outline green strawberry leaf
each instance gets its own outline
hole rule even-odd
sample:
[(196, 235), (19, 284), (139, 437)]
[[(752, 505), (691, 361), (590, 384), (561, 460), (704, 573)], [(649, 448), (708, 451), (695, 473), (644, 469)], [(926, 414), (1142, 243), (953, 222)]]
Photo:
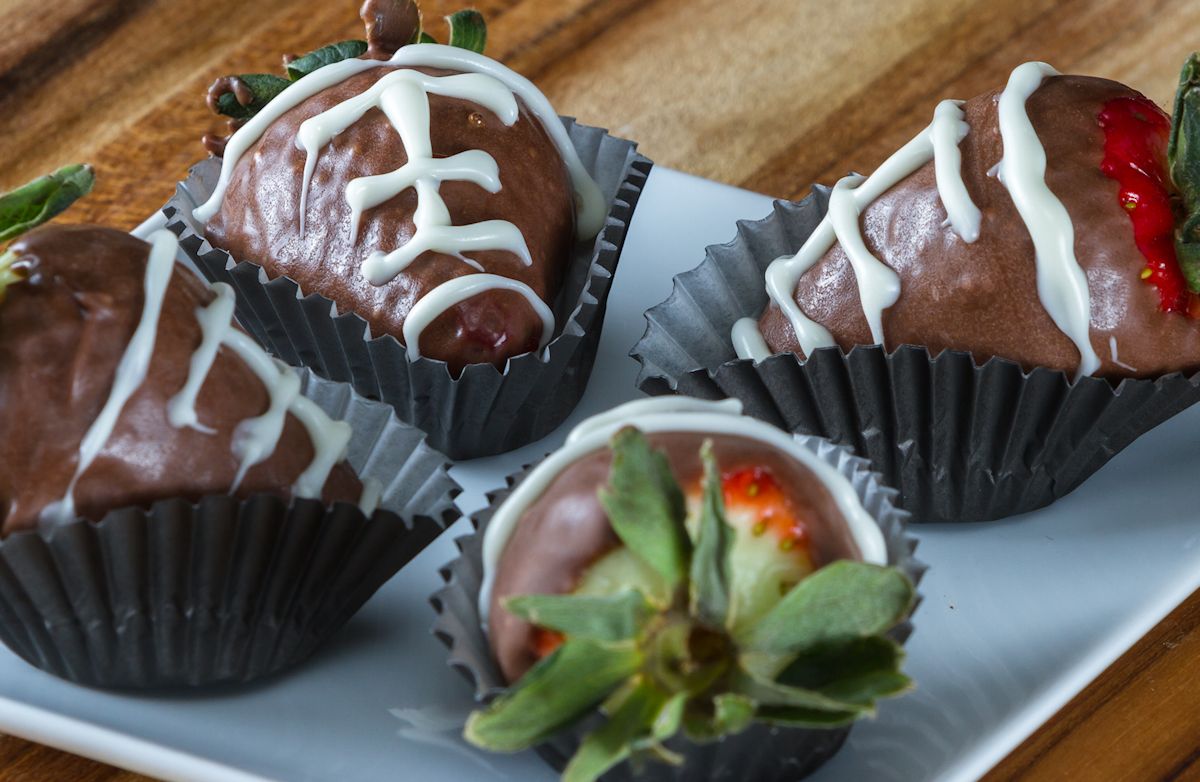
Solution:
[(1176, 230), (1176, 256), (1182, 273), (1189, 290), (1194, 293), (1200, 293), (1200, 210), (1191, 213)]
[(583, 638), (600, 641), (619, 641), (635, 638), (654, 611), (639, 591), (628, 590), (607, 597), (571, 595), (533, 595), (514, 597), (505, 601), (505, 608), (515, 615), (535, 625), (560, 632), (573, 638)]
[(1168, 146), (1168, 162), (1171, 177), (1182, 198), (1186, 218), (1176, 232), (1176, 247), (1178, 262), (1191, 292), (1200, 293), (1200, 54), (1192, 53), (1182, 68), (1176, 93)]
[(830, 642), (809, 647), (777, 677), (777, 681), (784, 684), (813, 690), (836, 700), (870, 707), (880, 698), (897, 695), (911, 688), (913, 682), (899, 670), (905, 656), (902, 647), (885, 637), (872, 636), (843, 642)]
[(563, 772), (562, 782), (594, 782), (607, 771), (631, 756), (642, 744), (655, 743), (654, 730), (661, 714), (672, 700), (668, 695), (648, 681), (642, 680), (624, 699), (620, 706), (609, 717), (605, 724), (587, 736)]
[(683, 521), (686, 512), (683, 494), (673, 476), (665, 455), (652, 449), (642, 433), (630, 427), (617, 432), (612, 441), (613, 460), (608, 485), (600, 489), (598, 495), (615, 532), (629, 550), (662, 575), (672, 590), (678, 589), (686, 577), (691, 545)]
[(568, 639), (565, 643), (527, 672), (514, 687), (491, 703), (486, 709), (472, 713), (464, 728), (464, 738), (475, 745), (491, 751), (514, 752), (533, 746), (593, 707), (636, 672), (641, 662), (641, 655), (632, 643), (609, 644), (581, 639)]
[(684, 714), (684, 732), (690, 740), (701, 743), (714, 741), (726, 736), (738, 733), (746, 729), (755, 719), (757, 704), (752, 698), (738, 693), (727, 692), (716, 694), (711, 700), (711, 708), (692, 708)]
[(297, 80), (327, 65), (348, 59), (359, 57), (367, 51), (367, 42), (360, 40), (346, 40), (321, 47), (289, 62), (286, 67), (288, 78), (293, 81)]
[(687, 693), (678, 693), (667, 700), (663, 705), (651, 726), (651, 738), (656, 742), (665, 741), (677, 734), (682, 725), (684, 713), (688, 698)]
[(474, 9), (465, 9), (445, 17), (450, 29), (448, 44), (452, 46), (469, 50), (478, 53), (483, 53), (486, 44), (487, 34), (486, 23), (482, 14)]
[(814, 645), (881, 634), (902, 620), (913, 604), (914, 590), (906, 576), (896, 569), (847, 560), (829, 564), (802, 580), (756, 624), (743, 630), (737, 639), (742, 649), (772, 655), (792, 655)]
[(423, 31), (421, 31), (418, 35), (416, 43), (427, 43), (434, 44), (438, 43), (437, 39), (431, 35)]
[(89, 165), (75, 164), (63, 167), (49, 175), (38, 178), (0, 197), (0, 242), (7, 241), (51, 219), (69, 207), (74, 201), (90, 192), (94, 183), (94, 171)]
[(771, 679), (744, 667), (739, 667), (733, 672), (730, 681), (732, 691), (757, 703), (760, 709), (767, 707), (781, 707), (830, 712), (868, 712), (869, 707), (835, 698), (815, 690), (788, 685)]
[(726, 521), (721, 477), (714, 455), (711, 441), (706, 440), (701, 449), (701, 457), (704, 468), (703, 490), (698, 528), (690, 566), (692, 612), (697, 618), (713, 627), (725, 626), (729, 611), (732, 578), (730, 554), (735, 532)]
[(254, 116), (274, 98), (292, 83), (288, 79), (271, 74), (243, 74), (235, 77), (249, 90), (250, 101), (243, 105), (237, 98), (233, 90), (220, 94), (217, 100), (217, 113), (238, 120), (245, 120)]
[(829, 711), (780, 706), (762, 706), (756, 712), (754, 720), (778, 726), (819, 729), (830, 729), (853, 724), (862, 714), (856, 711)]

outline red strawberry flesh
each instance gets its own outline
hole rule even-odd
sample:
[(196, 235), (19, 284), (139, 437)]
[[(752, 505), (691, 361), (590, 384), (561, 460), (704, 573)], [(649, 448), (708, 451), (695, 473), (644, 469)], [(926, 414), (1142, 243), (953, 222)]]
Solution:
[(1200, 316), (1200, 297), (1188, 290), (1176, 257), (1174, 241), (1176, 215), (1170, 178), (1167, 173), (1166, 149), (1171, 118), (1146, 97), (1122, 97), (1106, 101), (1097, 119), (1105, 134), (1104, 156), (1100, 170), (1119, 184), (1119, 202), (1129, 215), (1133, 225), (1135, 242), (1147, 262), (1140, 277), (1158, 290), (1162, 311), (1185, 313), (1192, 317)]

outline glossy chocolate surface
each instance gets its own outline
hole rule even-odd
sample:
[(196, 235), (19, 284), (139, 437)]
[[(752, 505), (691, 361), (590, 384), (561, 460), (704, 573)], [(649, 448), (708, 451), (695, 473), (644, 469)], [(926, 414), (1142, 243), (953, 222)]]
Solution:
[[(1080, 361), (1077, 348), (1055, 325), (1038, 297), (1034, 246), (1007, 190), (991, 171), (1004, 154), (997, 121), (999, 92), (994, 91), (969, 100), (964, 107), (970, 131), (961, 144), (963, 182), (983, 217), (980, 239), (969, 245), (944, 223), (947, 217), (936, 187), (932, 160), (866, 208), (861, 224), (868, 249), (899, 274), (903, 288), (897, 303), (882, 313), (887, 348), (908, 344), (927, 346), (933, 356), (945, 349), (970, 351), (980, 363), (996, 355), (1013, 360), (1027, 369), (1046, 367), (1074, 374)], [(1152, 377), (1173, 371), (1200, 369), (1200, 321), (1160, 310), (1158, 290), (1139, 279), (1147, 260), (1135, 246), (1132, 224), (1118, 197), (1118, 183), (1101, 172), (1105, 138), (1097, 118), (1106, 101), (1140, 94), (1116, 82), (1089, 76), (1049, 77), (1027, 102), (1027, 111), (1047, 155), (1046, 184), (1065, 206), (1074, 225), (1075, 255), (1087, 275), (1091, 302), (1091, 342), (1102, 362), (1099, 375)], [(799, 282), (795, 299), (809, 316), (829, 329), (842, 349), (873, 342), (861, 308), (855, 275), (843, 250), (836, 244)], [(773, 304), (760, 320), (763, 333), (772, 351), (801, 351), (789, 324)]]
[[(370, 323), (373, 335), (390, 334), (403, 342), (402, 323), (417, 300), (442, 282), (477, 271), (457, 257), (427, 251), (390, 282), (376, 287), (361, 274), (362, 261), (374, 250), (391, 251), (412, 239), (417, 198), (412, 188), (364, 213), (356, 241), (351, 241), (345, 186), (351, 179), (394, 171), (408, 161), (397, 131), (379, 110), (372, 109), (322, 149), (308, 193), (305, 234), (300, 236), (298, 214), (306, 154), (294, 142), (301, 122), (365, 91), (391, 69), (381, 68), (362, 72), (313, 96), (279, 118), (238, 162), (220, 211), (207, 225), (207, 239), (236, 258), (261, 264), (270, 276), (288, 275), (307, 293), (319, 293), (335, 301), (340, 312), (355, 312)], [(533, 260), (531, 267), (507, 251), (465, 252), (487, 271), (527, 283), (540, 298), (553, 305), (574, 240), (574, 196), (565, 164), (547, 132), (522, 103), (518, 122), (508, 127), (486, 109), (464, 100), (430, 95), (431, 135), (435, 158), (475, 149), (486, 151), (498, 164), (502, 190), (493, 194), (470, 182), (446, 181), (439, 188), (456, 226), (496, 219), (513, 223), (524, 236)], [(524, 297), (511, 291), (487, 291), (450, 308), (424, 331), (420, 346), (422, 355), (446, 361), (454, 373), (469, 363), (491, 363), (501, 367), (507, 358), (536, 349), (543, 324)], [(450, 72), (436, 69), (420, 69), (439, 76)]]
[[(28, 279), (10, 286), (0, 306), (0, 515), (5, 533), (34, 526), (43, 507), (62, 498), (77, 465), (79, 444), (107, 401), (119, 362), (142, 315), (148, 244), (123, 232), (96, 226), (45, 227), (16, 242), (11, 248)], [(231, 443), (237, 423), (267, 411), (268, 393), (253, 371), (229, 349), (222, 348), (196, 401), (200, 423), (216, 430), (214, 434), (175, 428), (167, 421), (167, 403), (185, 384), (191, 356), (202, 340), (195, 311), (209, 302), (213, 294), (192, 274), (177, 266), (167, 290), (147, 379), (128, 400), (107, 443), (77, 484), (75, 496), (78, 513), (96, 521), (111, 509), (180, 496), (195, 499), (206, 494), (228, 492), (239, 467)], [(292, 485), (314, 454), (307, 430), (290, 414), (274, 455), (249, 470), (238, 495), (267, 491), (287, 496)], [(338, 465), (325, 486), (325, 500), (358, 501), (362, 486), (347, 465)]]

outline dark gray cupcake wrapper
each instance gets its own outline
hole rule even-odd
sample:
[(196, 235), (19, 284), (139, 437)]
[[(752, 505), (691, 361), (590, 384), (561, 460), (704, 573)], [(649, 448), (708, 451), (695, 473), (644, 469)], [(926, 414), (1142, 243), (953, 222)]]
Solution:
[(227, 495), (209, 495), (194, 503), (180, 498), (163, 500), (150, 507), (116, 509), (97, 524), (83, 519), (10, 535), (0, 543), (0, 641), (32, 665), (65, 679), (93, 686), (120, 688), (191, 687), (244, 682), (279, 672), (303, 660), (334, 634), (380, 587), (460, 516), (453, 503), (460, 487), (448, 476), (446, 458), (426, 445), (423, 434), (398, 420), (388, 406), (364, 399), (345, 387), (302, 371), (304, 392), (332, 416), (350, 422), (355, 428), (347, 459), (360, 475), (383, 484), (381, 508), (368, 518), (356, 506), (298, 499), (288, 502), (264, 493), (240, 500)]
[(737, 359), (728, 335), (736, 319), (758, 316), (768, 304), (762, 276), (771, 260), (797, 250), (826, 213), (829, 189), (819, 186), (801, 202), (776, 201), (773, 213), (758, 221), (738, 221), (735, 240), (708, 248), (701, 266), (675, 277), (672, 296), (646, 312), (647, 330), (630, 354), (641, 364), (638, 387), (650, 394), (678, 393), (704, 398), (736, 397), (743, 402), (746, 412), (790, 431), (818, 435), (849, 446), (868, 459), (901, 494), (901, 504), (920, 522), (991, 520), (1038, 509), (1071, 492), (1134, 439), (1200, 400), (1200, 374), (1173, 373), (1154, 379), (1125, 379), (1116, 384), (1089, 376), (1073, 382), (1064, 372), (1041, 368), (1028, 372), (1012, 361), (996, 358), (979, 365), (968, 352), (946, 351), (934, 357), (923, 347), (904, 345), (889, 353), (879, 346), (817, 349), (807, 361), (790, 354), (776, 355), (760, 363)]
[[(712, 743), (694, 743), (679, 735), (666, 745), (686, 759), (682, 766), (675, 767), (651, 762), (636, 770), (625, 762), (605, 775), (604, 780), (642, 779), (681, 782), (752, 779), (767, 782), (791, 782), (813, 772), (833, 756), (847, 739), (851, 727), (821, 730), (756, 725), (743, 732)], [(449, 665), (463, 674), (475, 689), (476, 701), (487, 703), (505, 690), (505, 683), (489, 646), (477, 605), (483, 579), (482, 547), (485, 530), (495, 510), (532, 469), (531, 464), (508, 478), (506, 487), (488, 494), (488, 506), (471, 517), (475, 533), (455, 540), (462, 554), (440, 571), (447, 584), (430, 598), (438, 616), (432, 632), (449, 648)], [(820, 438), (797, 434), (797, 439), (850, 480), (867, 510), (879, 524), (886, 542), (889, 563), (903, 571), (918, 586), (927, 567), (913, 556), (917, 541), (906, 532), (908, 514), (895, 505), (897, 492), (883, 484), (868, 462), (847, 449)], [(586, 735), (603, 723), (601, 714), (594, 712), (572, 724), (535, 749), (555, 770), (562, 770)], [(911, 616), (888, 634), (903, 644), (912, 632)]]
[(356, 313), (337, 313), (335, 303), (320, 294), (302, 291), (297, 283), (285, 275), (271, 279), (259, 264), (237, 259), (206, 242), (203, 225), (192, 218), (193, 207), (207, 199), (219, 174), (219, 161), (211, 158), (196, 165), (163, 210), (186, 253), (209, 280), (229, 283), (238, 293), (237, 319), (262, 345), (289, 364), (310, 367), (323, 377), (350, 383), (364, 396), (392, 404), (400, 418), (426, 431), (433, 446), (455, 459), (492, 455), (520, 447), (547, 435), (567, 417), (583, 394), (596, 354), (609, 291), (634, 210), (652, 165), (631, 142), (610, 136), (603, 130), (562, 118), (582, 161), (610, 203), (606, 224), (593, 243), (580, 243), (573, 253), (555, 311), (558, 331), (544, 350), (511, 358), (502, 371), (489, 364), (470, 365), (455, 379), (444, 362), (424, 357), (410, 362), (403, 345), (392, 335), (371, 336), (369, 324)]

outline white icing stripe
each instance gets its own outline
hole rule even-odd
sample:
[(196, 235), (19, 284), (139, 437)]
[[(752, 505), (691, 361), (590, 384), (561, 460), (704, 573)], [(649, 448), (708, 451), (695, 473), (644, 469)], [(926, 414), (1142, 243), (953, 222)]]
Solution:
[(1136, 368), (1124, 362), (1119, 359), (1117, 341), (1115, 336), (1109, 336), (1109, 343), (1111, 359), (1114, 364), (1131, 372), (1137, 372)]
[(196, 310), (196, 317), (202, 332), (202, 343), (192, 355), (187, 380), (183, 388), (168, 402), (167, 415), (169, 423), (176, 428), (190, 427), (207, 434), (214, 434), (215, 430), (199, 423), (195, 406), (198, 395), (210, 371), (225, 337), (230, 328), (236, 302), (233, 290), (227, 283), (216, 283), (210, 287), (216, 296), (208, 306)]
[(494, 158), (481, 150), (471, 150), (442, 161), (433, 159), (428, 94), (436, 94), (470, 101), (492, 111), (506, 126), (516, 122), (519, 112), (515, 97), (503, 83), (489, 76), (472, 73), (437, 77), (406, 68), (388, 73), (366, 91), (302, 122), (296, 142), (307, 154), (300, 210), (304, 215), (308, 186), (320, 149), (371, 109), (380, 108), (399, 134), (409, 161), (395, 172), (352, 180), (346, 187), (346, 197), (351, 206), (351, 232), (356, 237), (362, 212), (395, 197), (409, 187), (417, 188), (414, 235), (404, 245), (389, 252), (374, 250), (363, 263), (363, 273), (373, 285), (386, 285), (423, 253), (434, 251), (455, 255), (474, 250), (505, 250), (518, 256), (527, 265), (533, 264), (524, 237), (513, 223), (499, 220), (456, 226), (439, 191), (441, 182), (459, 180), (475, 182), (491, 192), (500, 190), (499, 170)]
[(380, 481), (368, 476), (361, 476), (360, 479), (363, 487), (359, 502), (359, 507), (363, 513), (369, 516), (378, 508), (384, 487)]
[(731, 333), (731, 339), (736, 353), (739, 357), (760, 362), (771, 356), (771, 351), (762, 334), (756, 319), (745, 316), (734, 323)]
[(936, 108), (930, 130), (937, 188), (951, 227), (966, 243), (974, 243), (980, 236), (982, 214), (970, 197), (962, 176), (962, 159), (959, 145), (969, 132), (962, 107), (963, 101), (943, 100)]
[[(316, 403), (304, 396), (297, 396), (288, 410), (307, 429), (314, 451), (314, 456), (308, 467), (297, 479), (293, 487), (293, 494), (298, 497), (319, 499), (325, 484), (332, 469), (345, 458), (349, 442), (353, 434), (351, 426), (344, 421), (330, 420)], [(280, 364), (281, 371), (296, 377), (287, 366)], [(364, 485), (364, 497), (368, 493)]]
[(563, 447), (551, 454), (529, 473), (495, 512), (485, 532), (483, 546), (484, 580), (479, 599), (479, 609), (485, 627), (496, 570), (502, 553), (525, 509), (538, 499), (561, 472), (583, 456), (605, 446), (616, 431), (625, 426), (633, 426), (644, 432), (700, 432), (745, 437), (765, 443), (786, 453), (811, 470), (826, 488), (842, 514), (865, 562), (887, 564), (886, 544), (878, 525), (863, 507), (856, 491), (844, 476), (786, 433), (761, 421), (742, 415), (740, 401), (711, 402), (672, 396), (631, 402), (584, 421), (572, 431)]
[(1030, 234), (1036, 253), (1037, 288), (1042, 304), (1058, 328), (1074, 342), (1081, 355), (1076, 377), (1094, 374), (1101, 364), (1090, 342), (1090, 296), (1086, 275), (1075, 256), (1073, 224), (1065, 207), (1045, 183), (1046, 161), (1045, 151), (1026, 111), (1025, 103), (1047, 76), (1057, 75), (1057, 71), (1045, 63), (1031, 62), (1017, 67), (1012, 73), (999, 101), (999, 123), (1003, 146), (1003, 157), (999, 165), (1000, 178)]
[(241, 332), (232, 329), (226, 335), (225, 342), (259, 378), (268, 393), (269, 402), (267, 411), (258, 416), (240, 421), (234, 431), (232, 441), (233, 454), (239, 459), (239, 469), (229, 492), (236, 492), (249, 469), (270, 457), (277, 447), (289, 410), (299, 398), (300, 388), (299, 377), (280, 362), (263, 352), (255, 342)]
[(498, 167), (494, 159), (486, 153), (479, 150), (469, 150), (447, 158), (411, 160), (398, 170), (385, 174), (355, 179), (347, 184), (345, 192), (346, 199), (351, 208), (352, 229), (352, 241), (356, 240), (362, 213), (392, 197), (386, 193), (391, 192), (398, 193), (409, 187), (415, 187), (419, 180), (428, 179), (439, 183), (446, 181), (469, 181), (492, 193), (500, 191), (500, 183)]
[(304, 498), (320, 498), (322, 490), (334, 466), (344, 458), (352, 432), (347, 422), (330, 419), (313, 401), (300, 394), (300, 380), (298, 374), (285, 364), (269, 356), (251, 337), (230, 326), (223, 340), (259, 378), (267, 390), (270, 400), (268, 411), (260, 416), (240, 422), (234, 434), (233, 451), (241, 461), (239, 473), (230, 491), (236, 491), (249, 468), (269, 458), (276, 450), (286, 422), (286, 414), (290, 413), (305, 427), (313, 447), (314, 454), (308, 466), (292, 485), (292, 495)]
[(883, 312), (895, 303), (900, 293), (900, 279), (896, 272), (874, 256), (866, 246), (859, 225), (861, 214), (855, 193), (863, 181), (861, 176), (852, 175), (843, 178), (836, 183), (830, 195), (828, 217), (838, 241), (841, 245), (854, 271), (860, 296), (860, 304), (870, 329), (873, 343), (883, 344), (884, 340), (882, 320)]
[(110, 392), (103, 408), (82, 439), (78, 455), (77, 466), (63, 498), (47, 506), (40, 515), (44, 520), (63, 522), (75, 517), (74, 491), (79, 479), (99, 454), (111, 436), (125, 404), (145, 380), (154, 349), (163, 300), (174, 268), (178, 242), (176, 235), (162, 228), (148, 237), (151, 245), (144, 280), (144, 301), (140, 320), (118, 364)]
[[(196, 312), (203, 334), (201, 344), (193, 354), (185, 386), (168, 404), (168, 420), (177, 428), (189, 425), (212, 434), (212, 429), (201, 428), (196, 422), (195, 399), (206, 380), (221, 346), (230, 347), (262, 382), (270, 399), (268, 410), (259, 416), (241, 421), (233, 433), (232, 449), (239, 462), (239, 470), (230, 488), (231, 493), (237, 491), (249, 469), (269, 458), (277, 448), (289, 413), (295, 416), (306, 428), (314, 449), (313, 460), (292, 486), (292, 493), (298, 497), (319, 498), (330, 471), (344, 456), (351, 434), (348, 423), (331, 420), (311, 401), (300, 395), (299, 376), (285, 364), (269, 356), (256, 342), (232, 325), (235, 297), (232, 287), (224, 283), (215, 283), (212, 287), (215, 297), (212, 303)], [(365, 490), (363, 502), (370, 501)]]
[[(858, 282), (862, 308), (868, 319), (875, 341), (883, 343), (881, 314), (898, 296), (898, 278), (866, 249), (859, 225), (861, 214), (870, 203), (945, 149), (947, 138), (963, 139), (968, 131), (959, 103), (944, 100), (938, 107), (931, 124), (887, 159), (876, 171), (860, 183), (849, 177), (840, 181), (831, 196), (828, 213), (795, 255), (779, 257), (766, 270), (766, 289), (770, 299), (779, 307), (791, 326), (804, 353), (836, 344), (828, 330), (808, 317), (794, 300), (794, 293), (800, 279), (837, 241), (841, 241), (853, 265)], [(961, 156), (955, 166), (943, 165), (937, 179), (939, 193), (955, 230), (970, 242), (970, 223), (959, 226), (960, 216), (977, 210), (967, 194), (961, 176)], [(761, 360), (767, 355), (756, 353), (757, 342), (746, 337), (747, 326), (742, 326), (740, 335), (732, 341), (739, 357)]]
[(531, 82), (494, 60), (464, 49), (436, 44), (417, 44), (401, 47), (389, 61), (350, 59), (320, 68), (290, 85), (233, 134), (226, 147), (219, 179), (210, 199), (193, 212), (195, 219), (205, 223), (216, 214), (224, 198), (237, 162), (274, 121), (309, 97), (358, 73), (377, 67), (412, 67), (427, 66), (487, 75), (501, 82), (520, 98), (541, 122), (566, 164), (577, 198), (577, 233), (580, 239), (591, 239), (603, 228), (606, 214), (606, 202), (598, 186), (588, 173), (549, 101)]
[(539, 345), (539, 350), (548, 343), (553, 333), (555, 323), (553, 313), (546, 303), (527, 285), (519, 281), (493, 274), (471, 274), (451, 279), (439, 285), (415, 303), (405, 319), (403, 333), (408, 357), (413, 360), (421, 356), (419, 345), (420, 335), (429, 324), (451, 307), (465, 300), (489, 290), (508, 290), (522, 295), (542, 320), (542, 333)]

